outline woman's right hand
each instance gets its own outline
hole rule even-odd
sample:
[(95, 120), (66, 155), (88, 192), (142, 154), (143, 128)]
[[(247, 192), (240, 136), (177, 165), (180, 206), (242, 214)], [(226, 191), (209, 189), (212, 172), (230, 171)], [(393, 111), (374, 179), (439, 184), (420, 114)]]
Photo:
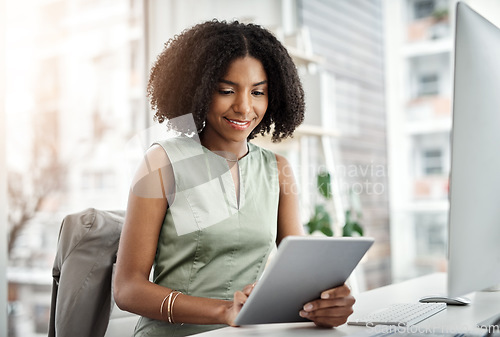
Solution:
[(250, 295), (256, 283), (254, 283), (245, 286), (242, 291), (236, 291), (233, 296), (233, 300), (232, 304), (227, 312), (227, 324), (234, 327), (237, 326), (234, 322), (238, 314)]

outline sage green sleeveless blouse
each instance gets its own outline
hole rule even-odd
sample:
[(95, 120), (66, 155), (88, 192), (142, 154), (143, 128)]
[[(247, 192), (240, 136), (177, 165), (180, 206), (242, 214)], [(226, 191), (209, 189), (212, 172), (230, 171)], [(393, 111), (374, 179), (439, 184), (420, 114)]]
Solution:
[[(271, 152), (248, 142), (249, 153), (238, 161), (240, 188), (239, 203), (228, 163), (224, 158), (212, 152), (195, 141), (185, 136), (158, 142), (166, 152), (172, 165), (175, 181), (175, 195), (167, 196), (169, 205), (159, 237), (154, 269), (154, 282), (189, 295), (219, 299), (232, 300), (234, 292), (256, 281), (262, 273), (270, 253), (275, 246), (277, 227), (277, 217), (279, 193), (279, 182), (276, 156)], [(222, 327), (221, 325), (207, 325), (173, 324), (141, 317), (136, 327), (135, 336), (185, 336)]]

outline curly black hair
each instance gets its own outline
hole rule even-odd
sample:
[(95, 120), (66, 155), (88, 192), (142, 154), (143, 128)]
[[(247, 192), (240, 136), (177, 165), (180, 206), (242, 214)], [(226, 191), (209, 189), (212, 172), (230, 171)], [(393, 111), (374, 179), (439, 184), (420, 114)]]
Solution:
[(197, 130), (202, 130), (209, 109), (213, 94), (217, 89), (218, 82), (226, 73), (230, 63), (235, 59), (247, 56), (253, 57), (261, 62), (267, 75), (269, 100), (267, 111), (259, 125), (251, 133), (247, 139), (252, 139), (258, 134), (270, 133), (273, 125), (272, 140), (276, 142), (292, 135), (297, 126), (301, 124), (304, 118), (304, 94), (296, 67), (285, 48), (272, 33), (256, 24), (244, 24), (237, 21), (231, 22), (213, 20), (196, 25), (168, 41), (152, 68), (147, 89), (156, 120), (161, 123), (179, 116), (192, 113)]

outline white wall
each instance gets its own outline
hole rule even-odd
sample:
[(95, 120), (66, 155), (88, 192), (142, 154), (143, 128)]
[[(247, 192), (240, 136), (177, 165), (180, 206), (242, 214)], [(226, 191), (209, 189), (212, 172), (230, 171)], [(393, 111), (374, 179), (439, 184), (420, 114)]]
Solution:
[[(410, 158), (414, 146), (425, 147), (430, 139), (433, 145), (445, 148), (444, 161), (449, 166), (449, 135), (443, 132), (450, 124), (431, 123), (441, 133), (437, 138), (430, 138), (430, 123), (426, 124), (427, 130), (425, 141), (411, 134), (409, 126), (412, 126), (411, 132), (417, 130), (422, 133), (424, 125), (407, 121), (407, 115), (406, 101), (411, 99), (409, 86), (411, 82), (406, 79), (406, 74), (418, 67), (422, 69), (430, 67), (434, 69), (442, 67), (440, 74), (443, 78), (441, 85), (441, 95), (447, 95), (452, 93), (452, 79), (453, 75), (452, 62), (447, 65), (445, 59), (453, 55), (453, 44), (455, 8), (456, 0), (448, 0), (450, 7), (450, 22), (452, 31), (449, 39), (443, 39), (442, 43), (438, 40), (433, 43), (405, 43), (405, 16), (409, 12), (408, 5), (411, 1), (389, 0), (382, 1), (384, 8), (385, 25), (386, 89), (387, 126), (389, 162), (391, 222), (391, 245), (393, 280), (398, 281), (415, 275), (417, 269), (413, 262), (416, 257), (417, 241), (415, 226), (421, 225), (413, 214), (421, 212), (440, 212), (445, 213), (448, 205), (441, 200), (416, 203), (409, 198), (411, 189), (412, 172), (416, 166), (415, 158)], [(500, 26), (500, 0), (464, 0), (473, 8), (495, 24)], [(410, 61), (412, 56), (418, 56), (420, 64)], [(410, 144), (409, 139), (418, 140), (415, 144)], [(446, 166), (445, 171), (450, 169)]]
[[(188, 28), (199, 23), (216, 18), (220, 20), (224, 20), (231, 21), (236, 19), (245, 22), (253, 22), (271, 29), (283, 26), (283, 16), (282, 9), (285, 5), (289, 5), (290, 1), (278, 0), (261, 0), (245, 1), (223, 0), (145, 0), (148, 7), (148, 52), (148, 64), (151, 65), (163, 48), (164, 43), (170, 38)], [(285, 6), (288, 8), (293, 8), (293, 6)]]
[(5, 38), (6, 6), (5, 1), (0, 1), (0, 337), (7, 336), (7, 283), (6, 276), (7, 254), (7, 194), (6, 163), (6, 135), (5, 124), (6, 122), (5, 113), (5, 47), (6, 43)]
[(497, 26), (500, 27), (500, 1), (496, 0), (464, 0), (473, 9), (490, 21)]

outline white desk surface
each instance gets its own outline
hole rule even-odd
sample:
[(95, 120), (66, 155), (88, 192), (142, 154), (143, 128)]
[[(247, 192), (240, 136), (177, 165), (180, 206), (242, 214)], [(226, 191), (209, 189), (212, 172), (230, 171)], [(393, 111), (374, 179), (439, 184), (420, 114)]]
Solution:
[[(472, 303), (466, 306), (449, 306), (443, 311), (413, 326), (408, 332), (432, 331), (437, 332), (456, 332), (460, 331), (467, 332), (485, 333), (486, 331), (476, 327), (477, 323), (496, 314), (500, 314), (500, 292), (475, 292), (465, 296), (471, 299)], [(418, 302), (419, 298), (426, 295), (446, 294), (446, 273), (437, 273), (367, 291), (356, 295), (356, 303), (354, 307), (354, 313), (351, 318), (364, 316), (370, 313), (396, 303), (407, 303)], [(332, 329), (322, 329), (315, 327), (313, 323), (287, 323), (283, 324), (269, 324), (246, 326), (236, 328), (229, 327), (200, 334), (196, 336), (216, 336), (220, 337), (231, 336), (316, 336), (344, 336), (362, 334), (366, 332), (375, 333), (384, 331), (388, 327), (378, 326), (373, 328), (345, 325)]]

